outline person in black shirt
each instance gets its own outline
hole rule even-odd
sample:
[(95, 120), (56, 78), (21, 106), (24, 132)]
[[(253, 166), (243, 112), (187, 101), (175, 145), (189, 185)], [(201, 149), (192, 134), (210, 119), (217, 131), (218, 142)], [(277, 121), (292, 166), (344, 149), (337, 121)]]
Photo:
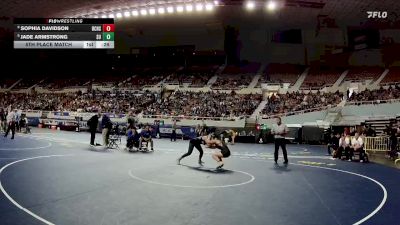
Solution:
[(177, 164), (180, 165), (180, 161), (184, 158), (192, 154), (194, 148), (196, 148), (199, 152), (199, 162), (198, 160), (199, 165), (203, 165), (204, 162), (202, 161), (203, 151), (201, 144), (206, 145), (208, 141), (208, 136), (201, 136), (191, 139), (189, 142), (189, 147), (187, 153), (183, 154), (177, 161)]
[(95, 145), (94, 143), (97, 129), (99, 121), (100, 116), (101, 117), (100, 113), (94, 115), (88, 120), (87, 125), (89, 126), (89, 130), (91, 134), (90, 143), (90, 145), (94, 146)]
[(6, 132), (6, 113), (2, 107), (0, 110), (0, 130), (4, 130), (2, 131)]
[(392, 129), (391, 134), (389, 138), (389, 145), (390, 147), (389, 156), (394, 159), (396, 158), (397, 154), (398, 140), (396, 134), (396, 129)]
[(374, 129), (372, 129), (371, 125), (368, 125), (366, 132), (365, 132), (367, 137), (376, 137), (376, 133)]
[(136, 127), (136, 122), (133, 111), (130, 111), (127, 117), (128, 128), (129, 127), (133, 128)]
[(105, 114), (103, 114), (101, 124), (102, 129), (103, 143), (104, 147), (108, 148), (107, 147), (109, 143), (109, 138), (112, 127), (112, 123), (109, 117)]
[(218, 162), (216, 163), (220, 163), (219, 164), (217, 167), (217, 169), (221, 169), (224, 165), (222, 158), (227, 158), (229, 157), (231, 153), (229, 149), (224, 141), (217, 140), (213, 140), (213, 144), (214, 144), (216, 148), (220, 150), (220, 152), (215, 152), (212, 154), (212, 158)]
[(172, 126), (172, 131), (170, 139), (172, 143), (172, 141), (175, 141), (176, 143), (176, 135), (177, 137), (176, 132), (177, 127), (176, 122), (176, 120), (174, 120)]
[[(330, 143), (328, 145), (328, 154), (333, 156), (334, 158), (338, 155), (337, 154), (339, 147), (339, 141), (340, 137), (341, 137), (339, 133), (335, 133), (337, 134), (330, 139)], [(331, 153), (331, 149), (333, 149), (333, 153)]]

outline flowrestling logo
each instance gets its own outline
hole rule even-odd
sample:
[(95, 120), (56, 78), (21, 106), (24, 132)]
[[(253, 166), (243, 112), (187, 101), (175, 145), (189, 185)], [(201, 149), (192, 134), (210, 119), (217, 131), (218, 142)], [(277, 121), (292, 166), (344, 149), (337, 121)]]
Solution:
[(388, 13), (386, 12), (388, 11), (367, 11), (368, 18), (387, 18)]

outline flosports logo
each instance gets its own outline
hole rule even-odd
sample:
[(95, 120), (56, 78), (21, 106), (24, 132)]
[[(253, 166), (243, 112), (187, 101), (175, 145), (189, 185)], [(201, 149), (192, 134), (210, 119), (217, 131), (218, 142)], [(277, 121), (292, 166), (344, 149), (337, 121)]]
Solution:
[(369, 18), (387, 18), (387, 11), (367, 11), (368, 17)]

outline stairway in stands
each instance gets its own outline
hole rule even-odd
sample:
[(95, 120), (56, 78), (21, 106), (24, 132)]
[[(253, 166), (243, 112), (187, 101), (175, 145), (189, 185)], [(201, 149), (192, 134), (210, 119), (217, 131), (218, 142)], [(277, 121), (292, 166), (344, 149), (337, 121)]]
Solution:
[(385, 69), (383, 73), (381, 75), (373, 84), (373, 86), (377, 87), (380, 83), (386, 76), (389, 72), (389, 69)]
[(296, 82), (289, 90), (289, 92), (296, 91), (298, 91), (302, 85), (307, 75), (310, 68), (308, 68), (303, 71), (303, 72), (299, 77)]
[(13, 88), (24, 79), (20, 79), (17, 81), (8, 88), (7, 91), (9, 91)]
[(256, 119), (257, 115), (259, 115), (259, 114), (264, 108), (268, 101), (266, 100), (265, 100), (261, 101), (261, 102), (255, 110), (250, 117), (251, 118)]
[(334, 84), (333, 83), (332, 89), (336, 90), (342, 83), (345, 78), (347, 75), (349, 71), (347, 69), (346, 72), (345, 70)]
[(386, 126), (391, 125), (395, 125), (397, 122), (396, 118), (389, 118), (385, 119), (376, 119), (366, 120), (364, 124), (366, 125), (370, 125), (375, 131), (377, 135), (377, 136), (384, 135), (385, 133)]
[(259, 80), (262, 76), (265, 69), (266, 65), (264, 62), (260, 67), (250, 84), (249, 84), (248, 88), (255, 88), (258, 83)]
[(211, 87), (217, 80), (218, 78), (218, 74), (221, 74), (224, 70), (226, 66), (226, 64), (224, 64), (220, 66), (216, 71), (214, 76), (210, 78), (208, 82), (207, 83), (207, 87)]

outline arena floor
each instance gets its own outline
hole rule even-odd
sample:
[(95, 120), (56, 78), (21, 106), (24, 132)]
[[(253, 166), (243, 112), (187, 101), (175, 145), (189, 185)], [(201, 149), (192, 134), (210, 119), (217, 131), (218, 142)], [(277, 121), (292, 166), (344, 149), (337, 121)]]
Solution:
[[(92, 148), (88, 145), (89, 133), (62, 132), (45, 129), (33, 129), (33, 135), (17, 135), (15, 140), (0, 138), (0, 220), (2, 225), (54, 224), (75, 225), (153, 224), (228, 225), (267, 225), (357, 224), (390, 225), (399, 224), (398, 215), (400, 207), (400, 171), (395, 169), (372, 163), (366, 164), (328, 159), (324, 146), (288, 145), (290, 165), (284, 168), (281, 158), (279, 166), (275, 166), (272, 159), (273, 145), (237, 144), (230, 147), (233, 155), (226, 160), (224, 170), (215, 171), (216, 164), (208, 153), (204, 157), (205, 164), (202, 168), (197, 165), (198, 153), (195, 149), (192, 155), (182, 161), (182, 165), (176, 165), (176, 159), (187, 150), (188, 142), (180, 140), (173, 144), (167, 139), (155, 140), (155, 151), (150, 153), (130, 153), (123, 150), (105, 150), (100, 147)], [(102, 141), (99, 133), (97, 141)]]

